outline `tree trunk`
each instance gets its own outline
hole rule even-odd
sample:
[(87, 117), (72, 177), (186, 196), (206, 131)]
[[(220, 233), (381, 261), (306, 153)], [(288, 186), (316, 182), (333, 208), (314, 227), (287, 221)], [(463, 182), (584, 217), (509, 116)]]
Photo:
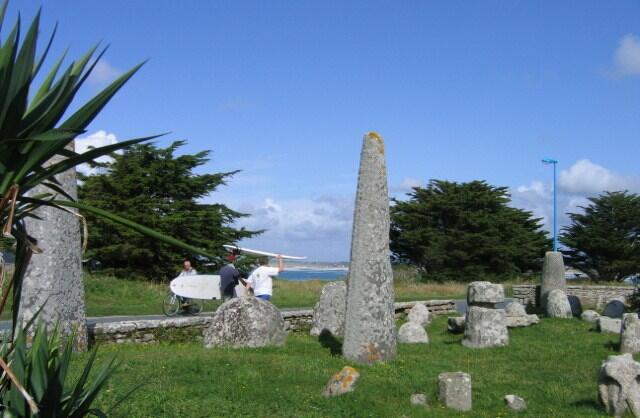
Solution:
[[(79, 218), (72, 214), (53, 207), (44, 206), (33, 212), (42, 220), (27, 218), (25, 223), (28, 234), (37, 240), (37, 244), (43, 253), (32, 255), (24, 276), (22, 283), (18, 316), (18, 324), (24, 324), (44, 305), (38, 319), (50, 329), (57, 325), (64, 336), (75, 332), (74, 348), (79, 351), (86, 351), (88, 346), (84, 292), (82, 273), (81, 235)], [(71, 169), (56, 176), (63, 190), (75, 199), (77, 196), (76, 169)], [(52, 193), (51, 189), (44, 186), (38, 186), (29, 193), (34, 196), (40, 193)], [(62, 157), (55, 157), (46, 164), (52, 164), (59, 161)], [(74, 149), (73, 141), (68, 148)], [(62, 195), (56, 199), (65, 199)]]

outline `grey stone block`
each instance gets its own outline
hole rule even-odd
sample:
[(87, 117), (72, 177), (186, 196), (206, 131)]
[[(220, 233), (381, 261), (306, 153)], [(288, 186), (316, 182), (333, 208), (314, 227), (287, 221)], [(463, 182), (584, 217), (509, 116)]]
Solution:
[(452, 373), (441, 373), (438, 377), (439, 395), (439, 399), (447, 408), (462, 411), (468, 411), (472, 409), (472, 389), (471, 378), (469, 374), (461, 372), (454, 372)]
[(508, 345), (509, 339), (505, 311), (501, 309), (492, 309), (475, 306), (469, 308), (466, 316), (464, 336), (462, 343), (465, 347), (480, 348), (496, 347)]
[(562, 253), (560, 252), (548, 251), (545, 255), (543, 266), (543, 274), (542, 278), (540, 300), (542, 308), (546, 311), (546, 305), (549, 292), (555, 289), (559, 289), (566, 293), (566, 286), (565, 271)]

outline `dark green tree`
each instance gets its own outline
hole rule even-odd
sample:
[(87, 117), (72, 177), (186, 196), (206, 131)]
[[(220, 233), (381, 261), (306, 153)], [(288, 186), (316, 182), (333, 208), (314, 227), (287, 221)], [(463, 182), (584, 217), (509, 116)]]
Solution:
[(396, 260), (420, 267), (426, 280), (446, 280), (469, 281), (483, 279), (500, 280), (530, 270), (540, 269), (542, 255), (550, 246), (550, 241), (541, 229), (540, 220), (527, 211), (508, 206), (510, 199), (507, 187), (494, 187), (483, 181), (460, 183), (432, 179), (426, 188), (415, 187), (406, 201), (393, 200), (391, 210), (391, 249)]
[[(234, 220), (247, 215), (235, 211), (222, 204), (206, 204), (199, 201), (214, 191), (237, 171), (211, 174), (194, 174), (193, 170), (207, 162), (209, 151), (203, 151), (193, 155), (173, 155), (185, 142), (177, 141), (166, 148), (159, 148), (151, 144), (137, 145), (129, 148), (121, 155), (113, 154), (113, 162), (106, 166), (100, 174), (82, 177), (83, 183), (79, 189), (79, 197), (81, 202), (106, 210), (120, 213), (132, 220), (178, 239), (186, 241), (219, 257), (212, 259), (200, 258), (192, 261), (198, 270), (215, 270), (222, 262), (226, 253), (222, 246), (255, 235), (258, 231), (233, 228)], [(157, 281), (166, 280), (176, 276), (183, 259), (192, 255), (188, 252), (161, 242), (150, 240), (137, 232), (116, 225), (88, 213), (89, 239), (87, 257), (100, 261), (105, 272), (121, 277), (143, 277)]]
[(567, 248), (562, 252), (568, 257), (568, 264), (584, 272), (597, 280), (621, 280), (630, 275), (640, 273), (640, 196), (636, 194), (625, 192), (606, 192), (596, 197), (592, 197), (588, 199), (591, 203), (585, 207), (580, 207), (585, 213), (568, 213), (572, 224), (563, 228), (560, 241)]

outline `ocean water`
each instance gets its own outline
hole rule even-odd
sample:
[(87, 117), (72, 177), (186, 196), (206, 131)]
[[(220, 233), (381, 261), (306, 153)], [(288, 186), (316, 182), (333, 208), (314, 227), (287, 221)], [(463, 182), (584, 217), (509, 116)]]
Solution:
[(347, 270), (341, 269), (330, 269), (326, 270), (322, 269), (292, 269), (283, 271), (278, 275), (278, 279), (294, 281), (317, 280), (325, 280), (329, 281), (343, 279), (347, 274)]

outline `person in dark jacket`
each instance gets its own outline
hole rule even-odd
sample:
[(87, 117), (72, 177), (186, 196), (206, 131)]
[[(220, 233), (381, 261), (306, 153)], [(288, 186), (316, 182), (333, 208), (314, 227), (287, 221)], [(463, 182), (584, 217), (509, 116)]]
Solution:
[(222, 299), (226, 301), (227, 300), (237, 296), (235, 291), (235, 287), (242, 281), (240, 274), (234, 265), (236, 258), (236, 254), (230, 254), (227, 258), (229, 263), (221, 268), (219, 272), (220, 278)]

